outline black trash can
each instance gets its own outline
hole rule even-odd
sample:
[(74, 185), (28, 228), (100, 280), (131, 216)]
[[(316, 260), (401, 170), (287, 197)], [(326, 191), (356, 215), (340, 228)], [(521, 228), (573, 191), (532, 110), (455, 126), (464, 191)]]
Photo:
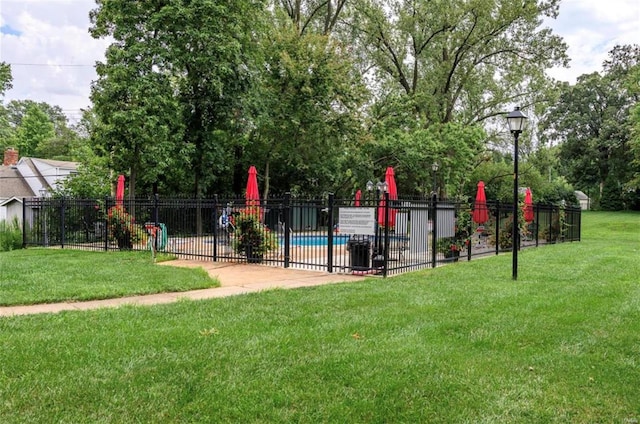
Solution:
[(367, 236), (352, 236), (347, 243), (347, 249), (350, 254), (350, 266), (353, 271), (366, 271), (370, 269), (370, 252), (371, 242)]

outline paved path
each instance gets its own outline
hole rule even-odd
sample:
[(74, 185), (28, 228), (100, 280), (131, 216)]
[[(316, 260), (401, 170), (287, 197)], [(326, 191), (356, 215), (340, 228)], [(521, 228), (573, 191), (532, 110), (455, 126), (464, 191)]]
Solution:
[(195, 267), (201, 267), (220, 281), (222, 287), (171, 293), (166, 293), (82, 302), (70, 302), (20, 306), (0, 307), (0, 316), (22, 315), (42, 313), (55, 313), (67, 310), (85, 310), (109, 307), (116, 307), (127, 304), (146, 305), (170, 303), (184, 298), (194, 300), (223, 297), (276, 288), (289, 289), (352, 281), (362, 281), (363, 277), (344, 274), (335, 274), (324, 272), (289, 269), (248, 264), (227, 263), (181, 260), (158, 263), (164, 266)]

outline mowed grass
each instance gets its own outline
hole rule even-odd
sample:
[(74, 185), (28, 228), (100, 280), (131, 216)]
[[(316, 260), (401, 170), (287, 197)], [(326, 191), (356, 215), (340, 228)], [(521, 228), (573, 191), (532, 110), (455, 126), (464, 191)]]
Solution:
[(0, 318), (0, 423), (260, 422), (471, 423), (632, 423), (640, 421), (640, 214), (585, 213), (583, 241), (521, 251), (519, 281), (511, 281), (511, 255), (501, 255), (387, 279), (369, 279), (364, 282), (285, 291), (276, 290), (208, 301), (184, 301), (170, 305)]
[(90, 300), (173, 291), (181, 291), (219, 286), (219, 282), (210, 278), (203, 269), (180, 269), (172, 267), (154, 265), (148, 252), (92, 252), (64, 249), (43, 249), (35, 248), (0, 253), (0, 306)]

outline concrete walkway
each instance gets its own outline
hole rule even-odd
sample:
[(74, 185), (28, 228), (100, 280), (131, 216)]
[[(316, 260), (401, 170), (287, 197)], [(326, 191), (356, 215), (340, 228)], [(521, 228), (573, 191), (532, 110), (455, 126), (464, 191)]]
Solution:
[(171, 303), (183, 299), (190, 299), (194, 300), (224, 297), (229, 296), (277, 288), (288, 289), (354, 281), (362, 281), (363, 277), (345, 274), (335, 274), (324, 272), (299, 270), (248, 264), (209, 262), (182, 260), (176, 260), (157, 264), (163, 266), (194, 267), (203, 268), (213, 277), (220, 281), (222, 287), (173, 293), (165, 293), (81, 302), (69, 302), (20, 306), (0, 307), (0, 316), (25, 315), (43, 313), (55, 313), (68, 310), (85, 310), (112, 307), (118, 307), (124, 305), (147, 305)]

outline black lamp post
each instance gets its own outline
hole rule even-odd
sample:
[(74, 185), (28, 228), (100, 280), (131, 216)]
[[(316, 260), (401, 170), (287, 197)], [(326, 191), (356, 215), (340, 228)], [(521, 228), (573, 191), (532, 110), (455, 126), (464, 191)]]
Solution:
[(518, 138), (524, 129), (527, 118), (521, 111), (519, 107), (516, 107), (514, 111), (510, 112), (507, 116), (507, 120), (510, 131), (514, 137), (514, 176), (513, 199), (513, 217), (512, 240), (512, 279), (517, 280), (518, 257), (517, 259), (519, 244), (518, 213)]
[(438, 162), (434, 162), (431, 167), (433, 175), (432, 195), (437, 197), (437, 172), (439, 168), (439, 166)]
[(381, 239), (378, 234), (380, 228), (378, 224), (379, 217), (378, 206), (378, 201), (379, 203), (381, 193), (387, 192), (388, 188), (386, 181), (374, 183), (371, 181), (366, 182), (366, 190), (371, 193), (375, 187), (376, 191), (376, 203), (374, 203), (375, 211), (374, 215), (375, 217), (375, 228), (373, 256), (373, 267), (381, 267), (384, 261), (379, 257), (381, 249), (379, 245)]

